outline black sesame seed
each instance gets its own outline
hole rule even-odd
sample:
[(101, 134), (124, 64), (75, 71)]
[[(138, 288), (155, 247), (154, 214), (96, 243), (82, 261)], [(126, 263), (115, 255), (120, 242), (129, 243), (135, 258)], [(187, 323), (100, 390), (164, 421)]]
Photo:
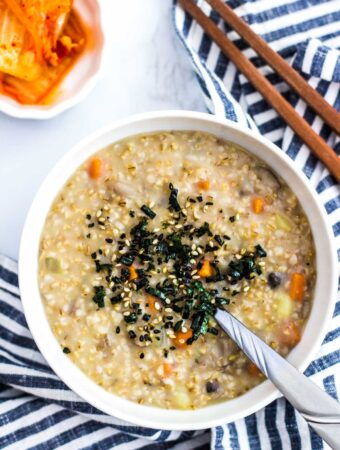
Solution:
[(144, 355), (145, 356), (143, 352), (141, 353), (140, 353), (139, 357), (141, 358), (139, 359), (144, 359)]
[(133, 330), (129, 330), (128, 333), (130, 339), (134, 339), (136, 338), (136, 334)]
[(224, 242), (220, 235), (214, 235), (214, 238), (217, 243), (221, 246), (225, 243)]
[(202, 202), (203, 201), (203, 197), (200, 195), (196, 197), (199, 202)]
[(208, 332), (216, 336), (217, 336), (219, 332), (217, 328), (213, 327), (210, 327), (208, 330)]
[(217, 380), (212, 380), (214, 381), (208, 381), (206, 384), (206, 389), (207, 393), (213, 393), (217, 391), (219, 387), (219, 384)]
[(150, 314), (145, 313), (142, 317), (143, 320), (147, 322), (150, 320), (151, 316)]
[(109, 238), (106, 238), (105, 241), (110, 244), (113, 243), (113, 239)]
[(71, 353), (71, 351), (68, 347), (64, 347), (63, 349), (63, 353), (67, 354)]
[(267, 279), (269, 286), (273, 289), (277, 288), (281, 283), (282, 279), (282, 278), (281, 274), (273, 272), (272, 272), (268, 274)]
[(120, 332), (120, 328), (118, 325), (116, 328), (116, 334), (119, 334)]
[(87, 220), (91, 220), (91, 215), (89, 214), (87, 214), (86, 217)]
[(230, 215), (229, 220), (231, 223), (235, 222), (236, 219), (235, 216), (231, 216)]

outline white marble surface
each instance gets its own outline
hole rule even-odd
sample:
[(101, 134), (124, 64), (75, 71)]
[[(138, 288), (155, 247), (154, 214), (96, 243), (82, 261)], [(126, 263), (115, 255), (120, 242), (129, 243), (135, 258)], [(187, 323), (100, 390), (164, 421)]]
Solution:
[(175, 34), (172, 22), (172, 0), (102, 0), (110, 43), (105, 77), (85, 101), (54, 119), (47, 121), (18, 120), (0, 114), (0, 209), (1, 213), (0, 228), (0, 252), (17, 260), (21, 232), (26, 213), (35, 193), (45, 176), (57, 161), (72, 145), (97, 128), (119, 118), (140, 112), (165, 109), (176, 109), (205, 110), (198, 86), (184, 49)]

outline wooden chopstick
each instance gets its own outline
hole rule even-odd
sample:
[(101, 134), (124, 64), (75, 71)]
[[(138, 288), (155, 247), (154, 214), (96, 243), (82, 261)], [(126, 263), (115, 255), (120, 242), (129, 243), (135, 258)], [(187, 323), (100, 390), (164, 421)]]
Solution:
[(211, 39), (219, 46), (222, 51), (247, 78), (277, 112), (311, 150), (324, 164), (337, 180), (340, 183), (340, 160), (332, 149), (325, 142), (294, 109), (289, 102), (284, 99), (281, 95), (244, 55), (225, 35), (205, 13), (191, 0), (178, 0), (184, 10), (194, 18), (200, 25)]
[(296, 91), (303, 100), (340, 136), (340, 114), (315, 90), (310, 86), (300, 74), (296, 71), (258, 35), (226, 4), (220, 0), (206, 0), (219, 14), (223, 20), (241, 36), (259, 56), (281, 76), (292, 89)]

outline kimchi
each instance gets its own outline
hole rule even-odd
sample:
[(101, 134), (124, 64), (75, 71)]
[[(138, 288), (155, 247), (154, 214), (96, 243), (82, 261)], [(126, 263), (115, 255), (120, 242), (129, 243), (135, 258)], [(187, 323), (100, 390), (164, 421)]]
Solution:
[(44, 103), (53, 90), (61, 81), (84, 49), (86, 41), (86, 34), (83, 26), (78, 16), (72, 7), (72, 0), (0, 0), (0, 93), (10, 96), (22, 104), (39, 104)]

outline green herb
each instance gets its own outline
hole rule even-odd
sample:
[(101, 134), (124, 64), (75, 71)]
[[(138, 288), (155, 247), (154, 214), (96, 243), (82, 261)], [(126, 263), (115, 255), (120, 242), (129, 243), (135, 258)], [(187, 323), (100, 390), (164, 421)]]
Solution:
[(262, 248), (262, 246), (258, 244), (258, 245), (255, 246), (255, 252), (257, 256), (262, 257), (266, 257), (267, 255), (266, 251)]
[(174, 211), (176, 212), (180, 212), (181, 210), (181, 208), (177, 198), (178, 194), (178, 189), (175, 189), (171, 182), (169, 185), (170, 192), (169, 201), (169, 209)]
[(133, 264), (135, 257), (132, 255), (127, 255), (127, 254), (120, 257), (119, 262), (127, 266), (131, 266)]
[(145, 214), (150, 218), (152, 219), (156, 217), (156, 213), (149, 207), (146, 205), (142, 205), (141, 209), (144, 213)]
[(94, 286), (95, 294), (92, 298), (95, 304), (96, 303), (99, 308), (103, 308), (105, 305), (104, 301), (105, 295), (105, 288), (102, 286)]
[(136, 313), (131, 313), (127, 316), (124, 316), (124, 318), (125, 322), (129, 324), (133, 324), (136, 323), (138, 318)]

